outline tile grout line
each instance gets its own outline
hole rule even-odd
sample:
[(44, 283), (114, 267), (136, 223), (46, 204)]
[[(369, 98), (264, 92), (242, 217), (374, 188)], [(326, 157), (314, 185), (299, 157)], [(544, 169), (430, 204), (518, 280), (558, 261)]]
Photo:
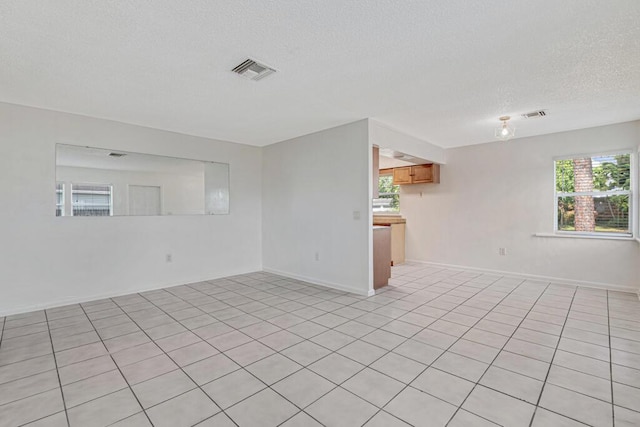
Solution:
[[(480, 384), (480, 382), (486, 373), (493, 365), (495, 361), (506, 346), (513, 337), (513, 336), (530, 313), (535, 305), (540, 299), (544, 294), (551, 284), (549, 282), (545, 287), (530, 307), (525, 316), (523, 316), (517, 326), (511, 325), (509, 326), (515, 326), (513, 332), (509, 335), (507, 340), (503, 346), (499, 350), (483, 372), (469, 392), (458, 406), (456, 410), (449, 420), (448, 419), (447, 426), (456, 415), (462, 408), (462, 407), (470, 395), (471, 395), (478, 385), (485, 386)], [(496, 307), (502, 302), (510, 296), (523, 285), (526, 281), (526, 279), (520, 282), (517, 287), (507, 294), (496, 306)], [(495, 391), (510, 397), (516, 398), (499, 390), (496, 390), (490, 387), (486, 387)], [(487, 419), (483, 417), (470, 411), (467, 411), (483, 419)], [(486, 315), (476, 323), (476, 324), (480, 322)], [(492, 309), (487, 315), (493, 311)], [(458, 339), (462, 339), (462, 335), (461, 337)], [(532, 414), (532, 420), (534, 415)], [(494, 422), (490, 420), (486, 421)]]
[[(549, 363), (549, 367), (545, 376), (542, 387), (535, 406), (534, 413), (530, 422), (529, 427), (532, 427), (535, 416), (540, 404), (546, 386), (548, 382), (548, 378), (553, 365), (554, 360), (562, 339), (564, 330), (566, 326), (569, 315), (571, 312), (571, 308), (574, 302), (576, 294), (578, 293), (579, 287), (576, 287), (572, 295), (565, 320), (563, 323), (560, 333), (558, 336), (558, 342), (555, 347), (554, 352), (551, 359)], [(581, 422), (563, 414), (559, 414), (575, 421)], [(548, 410), (550, 409), (542, 408)], [(555, 411), (550, 411), (555, 413)]]
[[(375, 415), (381, 411), (388, 412), (383, 409), (391, 402), (400, 394), (409, 387), (414, 380), (425, 372), (445, 354), (449, 351), (449, 349), (459, 341), (473, 326), (470, 326), (466, 331), (453, 342), (435, 359), (429, 364), (408, 384), (407, 384), (397, 393), (381, 408), (370, 418), (367, 422), (371, 420)], [(447, 313), (448, 314), (452, 312), (479, 294), (483, 291), (490, 288), (497, 282), (505, 276), (501, 276), (493, 282), (489, 284), (473, 295), (467, 298), (456, 306), (449, 310)], [(519, 284), (509, 292), (502, 297), (499, 302), (495, 303), (493, 308), (484, 315), (477, 320), (474, 324), (474, 326), (483, 319), (490, 313), (506, 298), (516, 289), (521, 285)], [(472, 279), (470, 279), (455, 287), (440, 296), (445, 295), (454, 290), (464, 285)], [(419, 390), (420, 392), (425, 393), (437, 399), (452, 405), (452, 406), (456, 406), (449, 402), (445, 401), (436, 396), (430, 394)], [(454, 417), (461, 405), (459, 405), (455, 412), (452, 415), (450, 419)], [(443, 314), (438, 320), (442, 320), (442, 318), (447, 314)], [(428, 329), (428, 326), (422, 329)], [(433, 367), (437, 370), (438, 368)], [(414, 337), (417, 333), (413, 335)], [(467, 357), (466, 355), (462, 357)]]
[[(125, 312), (125, 313), (136, 326), (160, 349), (164, 355), (170, 359), (178, 368), (174, 370), (179, 370), (186, 376), (195, 384), (196, 388), (187, 391), (157, 404), (149, 408), (148, 409), (166, 402), (176, 397), (180, 396), (189, 392), (193, 390), (198, 389), (210, 400), (213, 402), (216, 407), (230, 419), (231, 419), (221, 407), (203, 390), (201, 385), (198, 384), (188, 373), (184, 371), (183, 367), (178, 364), (169, 356), (165, 350), (156, 344), (154, 339), (150, 336), (149, 336), (145, 330), (141, 328), (139, 324)], [(152, 425), (153, 423), (148, 415), (147, 411), (139, 401), (137, 396), (132, 387), (129, 385), (132, 393), (139, 402), (140, 406)], [(157, 308), (158, 308), (177, 322), (180, 323), (178, 321), (159, 307), (154, 304), (154, 303), (144, 296), (140, 294), (136, 294), (138, 295), (146, 300)], [(112, 302), (118, 306), (121, 309), (120, 305), (116, 302), (112, 300)], [(211, 417), (207, 418), (198, 422), (200, 423)], [(153, 378), (156, 378), (165, 374), (161, 374)], [(211, 416), (216, 416), (219, 412), (217, 412)], [(235, 421), (231, 420), (236, 424)], [(169, 372), (173, 372), (173, 370)]]
[(607, 322), (608, 335), (609, 349), (609, 367), (610, 379), (611, 401), (611, 413), (614, 427), (616, 425), (614, 393), (614, 389), (613, 362), (612, 356), (611, 337), (610, 305), (609, 300), (609, 292), (606, 290)]
[[(302, 303), (298, 301), (308, 298), (312, 298), (316, 295), (320, 294), (324, 290), (317, 290), (316, 292), (312, 293), (305, 292), (301, 292), (302, 289), (300, 289), (296, 286), (290, 288), (286, 286), (280, 286), (274, 284), (274, 280), (270, 279), (270, 280), (263, 278), (258, 279), (253, 279), (259, 282), (261, 281), (274, 287), (269, 289), (273, 289), (276, 287), (282, 290), (285, 291), (284, 293), (274, 294), (267, 291), (269, 290), (261, 291), (256, 287), (260, 283), (255, 283), (247, 285), (247, 284), (237, 281), (231, 280), (235, 283), (238, 284), (242, 287), (245, 292), (250, 289), (256, 292), (241, 293), (237, 293), (227, 288), (231, 285), (220, 286), (217, 288), (223, 291), (219, 293), (226, 293), (228, 292), (236, 294), (238, 296), (228, 298), (224, 300), (220, 300), (215, 297), (216, 294), (208, 294), (204, 292), (199, 289), (194, 288), (189, 285), (183, 285), (193, 291), (211, 298), (224, 304), (229, 308), (233, 308), (237, 310), (243, 314), (238, 314), (238, 316), (234, 316), (224, 320), (228, 320), (245, 315), (254, 317), (259, 320), (255, 324), (263, 322), (274, 324), (269, 322), (269, 319), (266, 319), (259, 317), (253, 315), (254, 311), (247, 312), (237, 308), (236, 306), (230, 305), (224, 301), (236, 298), (244, 298), (252, 301), (245, 303), (241, 303), (240, 306), (253, 303), (251, 302), (260, 302), (260, 301), (249, 296), (246, 296), (259, 292), (261, 292), (269, 294), (273, 297), (278, 298), (287, 299), (287, 302), (280, 302), (279, 305), (285, 304), (288, 302), (295, 302), (300, 304), (305, 307), (298, 309), (299, 310), (306, 308), (315, 308), (314, 306), (322, 303), (323, 302), (331, 302), (339, 298), (345, 294), (333, 296), (330, 298), (321, 299), (321, 301), (310, 303), (304, 302)], [(469, 282), (473, 282), (473, 278), (471, 278), (462, 283), (455, 284), (455, 287), (447, 289), (444, 293), (438, 293), (437, 297), (433, 298), (427, 302), (425, 302), (414, 308), (410, 310), (406, 310), (403, 308), (398, 310), (405, 311), (405, 313), (399, 316), (393, 317), (389, 317), (388, 315), (378, 314), (380, 316), (383, 316), (389, 319), (386, 323), (375, 328), (364, 336), (379, 330), (385, 332), (402, 337), (403, 341), (399, 344), (390, 350), (383, 348), (385, 352), (380, 358), (389, 353), (401, 345), (406, 342), (414, 336), (424, 330), (428, 328), (429, 325), (423, 327), (419, 325), (401, 320), (399, 318), (403, 316), (418, 309), (418, 308), (423, 306), (434, 300), (451, 293), (456, 289), (462, 286), (469, 286)], [(321, 325), (323, 328), (327, 328), (326, 330), (318, 334), (308, 337), (310, 338), (301, 337), (302, 341), (300, 343), (305, 341), (309, 341), (314, 344), (328, 349), (329, 353), (316, 361), (312, 362), (312, 364), (324, 358), (329, 356), (334, 353), (337, 353), (339, 350), (348, 345), (352, 342), (358, 341), (365, 336), (357, 338), (351, 335), (347, 334), (352, 341), (349, 343), (335, 349), (326, 347), (322, 344), (321, 344), (311, 340), (319, 335), (321, 335), (327, 332), (334, 330), (340, 326), (345, 323), (353, 322), (360, 323), (357, 319), (358, 318), (346, 317), (343, 319), (346, 321), (338, 325), (328, 328), (324, 324), (317, 323), (313, 321), (316, 317), (320, 317), (326, 314), (333, 314), (334, 316), (338, 316), (342, 317), (342, 315), (336, 314), (335, 315), (335, 311), (354, 305), (366, 300), (366, 298), (361, 299), (356, 300), (358, 301), (353, 301), (348, 304), (337, 303), (343, 307), (333, 309), (330, 311), (326, 311), (326, 309), (315, 309), (322, 311), (323, 314), (313, 317), (309, 318), (300, 316), (293, 314), (296, 310), (287, 312), (285, 311), (281, 314), (292, 314), (293, 316), (297, 316), (301, 318), (301, 323), (307, 322), (311, 322), (315, 324)], [(405, 294), (401, 297), (393, 296), (395, 297), (387, 297), (392, 300), (388, 302), (384, 304), (375, 303), (380, 306), (372, 310), (363, 310), (364, 312), (359, 318), (367, 314), (376, 314), (378, 313), (373, 313), (383, 307), (396, 303), (395, 302), (401, 301), (414, 294), (418, 292), (426, 290), (429, 288), (439, 284), (440, 282), (449, 278), (449, 277), (453, 277), (460, 272), (455, 274), (447, 277), (441, 278), (438, 282), (427, 284), (429, 285), (424, 286), (424, 284), (414, 282), (421, 278), (413, 278), (412, 277), (413, 281), (409, 281), (402, 284), (402, 285), (414, 283), (418, 284), (423, 286), (416, 288), (409, 286), (408, 288), (412, 291)], [(200, 306), (197, 306), (192, 303), (193, 297), (189, 295), (185, 296), (190, 299), (184, 299), (185, 295), (175, 294), (167, 290), (159, 290), (166, 292), (170, 297), (178, 299), (184, 302), (184, 303), (189, 306), (183, 309), (187, 310), (191, 308), (195, 308), (199, 310), (202, 316), (205, 315), (209, 316), (215, 321), (212, 323), (221, 323), (226, 325), (230, 327), (233, 331), (237, 331), (243, 333), (241, 329), (245, 327), (251, 326), (251, 324), (244, 326), (235, 327), (228, 324), (224, 321), (217, 318), (209, 312), (204, 311), (200, 309)], [(395, 321), (401, 322), (405, 322), (409, 324), (414, 325), (421, 328), (419, 331), (408, 337), (404, 335), (397, 334), (392, 331), (388, 331), (383, 328)], [(467, 297), (465, 301), (461, 302), (458, 306), (454, 307), (436, 319), (433, 323), (438, 320), (446, 321), (442, 318), (462, 305), (466, 304), (468, 302), (496, 283), (500, 278), (499, 278), (490, 283), (475, 283), (477, 284), (481, 284), (485, 287), (477, 288), (474, 286), (471, 287), (478, 290), (471, 295)], [(198, 316), (193, 316), (189, 317), (179, 320), (173, 317), (173, 315), (168, 312), (163, 308), (165, 305), (159, 307), (156, 303), (141, 295), (137, 294), (139, 296), (144, 299), (150, 304), (172, 319), (178, 324), (182, 325), (188, 332), (195, 333), (189, 327), (185, 327), (182, 323), (183, 321), (188, 320), (192, 318)], [(295, 300), (280, 296), (286, 294), (285, 292), (290, 292), (295, 292), (302, 295)], [(492, 303), (493, 305), (492, 309), (487, 312), (481, 319), (497, 308), (501, 302), (497, 303)], [(262, 344), (259, 340), (267, 336), (272, 335), (270, 334), (259, 338), (254, 338), (251, 336), (248, 337), (252, 340), (248, 342), (254, 342), (256, 341)], [(134, 324), (138, 327), (140, 326), (134, 321), (132, 319), (128, 312), (124, 312), (123, 315), (132, 320)], [(275, 354), (279, 354), (286, 349), (292, 347), (290, 346), (275, 352)], [(123, 306), (121, 306), (116, 302), (111, 299), (111, 303), (116, 304), (114, 305), (118, 306), (121, 310)], [(275, 326), (279, 328), (278, 332), (282, 331), (289, 331), (285, 329), (278, 325)], [(463, 338), (464, 334), (462, 336), (456, 337), (457, 339), (452, 345), (456, 342)], [(342, 384), (349, 379), (342, 381), (339, 385), (335, 386), (342, 388)], [(182, 332), (178, 332), (177, 334), (173, 334), (162, 338), (168, 338), (178, 334)], [(95, 326), (91, 320), (89, 319), (95, 332), (96, 331)], [(364, 365), (365, 369), (375, 362), (375, 360), (368, 365)], [(455, 320), (445, 320), (452, 323), (457, 324)], [(516, 288), (511, 290), (510, 293), (522, 285), (521, 282)], [(112, 337), (115, 338), (128, 335), (129, 334), (124, 334), (122, 335)], [(234, 348), (237, 348), (239, 346), (237, 346), (224, 350), (229, 351)], [(246, 370), (245, 366), (240, 365), (240, 369)], [(140, 331), (146, 334), (150, 338), (146, 331), (141, 329)], [(107, 328), (116, 326), (118, 325), (110, 325), (104, 327)], [(218, 286), (208, 282), (204, 282), (212, 286)], [(444, 284), (449, 285), (454, 285), (454, 284), (445, 282)], [(308, 369), (308, 366), (303, 365), (303, 369)], [(255, 363), (263, 359), (259, 359), (251, 363)], [(277, 308), (268, 304), (267, 305), (271, 308)], [(362, 324), (368, 327), (371, 327), (371, 325), (366, 324)], [(150, 341), (156, 343), (156, 340), (152, 339)], [(98, 313), (103, 310), (97, 310), (96, 313)], [(104, 345), (104, 341), (101, 336), (100, 337)], [(289, 377), (287, 376), (278, 381), (284, 380), (283, 379)], [(291, 359), (286, 356), (282, 354), (283, 357), (286, 357), (291, 360)], [(107, 319), (112, 316), (108, 316), (104, 319)], [(441, 292), (441, 288), (436, 292)], [(379, 295), (384, 296), (384, 292)], [(7, 324), (3, 323), (3, 328)], [(204, 342), (208, 342), (200, 337)], [(241, 346), (248, 343), (239, 344)], [(220, 352), (223, 354), (226, 356), (225, 352)], [(230, 373), (223, 376), (230, 375), (233, 373)], [(168, 353), (162, 349), (165, 354)], [(380, 374), (387, 376), (386, 374), (382, 373)], [(318, 374), (320, 377), (324, 378), (323, 376)], [(300, 408), (303, 413), (304, 409)], [(456, 295), (456, 297), (460, 297), (460, 295)], [(177, 347), (180, 348), (187, 347), (185, 346), (181, 347)], [(271, 388), (271, 386), (267, 386), (265, 387)], [(296, 416), (299, 412), (293, 415)], [(182, 309), (174, 311), (181, 311)], [(416, 360), (411, 358), (410, 358), (410, 360)], [(469, 326), (468, 329), (472, 329)], [(335, 332), (343, 333), (339, 331)], [(135, 331), (131, 334), (136, 333)], [(294, 375), (295, 373), (289, 374)], [(304, 407), (310, 406), (311, 404)], [(105, 309), (106, 311), (110, 309)], [(529, 312), (532, 310), (530, 308)], [(162, 326), (161, 324), (157, 326)], [(518, 329), (516, 326), (516, 331)], [(290, 332), (296, 335), (298, 335), (294, 333)], [(76, 348), (75, 346), (71, 348)], [(443, 353), (447, 351), (446, 349)], [(329, 381), (333, 383), (330, 379)], [(347, 392), (352, 393), (347, 390)], [(322, 396), (318, 398), (319, 400)], [(358, 397), (362, 399), (359, 395)], [(416, 362), (423, 363), (418, 361)], [(507, 297), (505, 296), (503, 299)], [(124, 307), (126, 308), (126, 304)], [(134, 311), (130, 313), (134, 313)], [(114, 316), (120, 315), (118, 314)], [(477, 323), (479, 320), (475, 322)], [(511, 336), (513, 336), (513, 332), (512, 334)], [(285, 398), (285, 400), (289, 400)], [(239, 403), (240, 401), (235, 403)], [(294, 406), (298, 406), (294, 404)], [(374, 407), (377, 405), (373, 405)], [(566, 324), (566, 317), (565, 322)], [(211, 345), (210, 343), (207, 344)], [(231, 331), (228, 332), (231, 333)], [(575, 290), (574, 293), (575, 295)], [(267, 297), (270, 298), (272, 297)], [(86, 310), (85, 313), (86, 315)], [(465, 313), (460, 313), (463, 314)], [(468, 325), (463, 325), (466, 326)], [(440, 331), (435, 331), (438, 332)], [(365, 342), (367, 341), (362, 341)], [(295, 345), (297, 344), (292, 344)], [(371, 344), (374, 345), (376, 344)], [(211, 346), (214, 347), (216, 346)], [(556, 348), (557, 350), (557, 345)], [(275, 349), (270, 349), (273, 350)], [(269, 356), (264, 356), (267, 357)], [(469, 356), (464, 356), (467, 357)], [(528, 356), (523, 356), (526, 357)], [(438, 368), (433, 368), (436, 369)], [(295, 371), (298, 372), (300, 371)], [(375, 371), (378, 372), (380, 371)], [(176, 397), (178, 396), (173, 396)]]
[[(301, 343), (305, 341), (310, 341), (309, 339), (302, 337), (300, 337), (304, 340), (299, 343), (295, 344), (279, 351), (276, 351), (276, 354), (279, 354), (297, 364), (298, 364), (296, 361), (290, 358), (284, 354), (281, 354), (281, 351), (287, 350), (286, 349)], [(160, 307), (155, 304), (155, 303), (144, 296), (140, 295), (143, 299), (144, 298), (150, 303), (162, 311), (177, 322), (181, 324), (181, 322), (171, 316), (171, 314), (167, 312)], [(296, 407), (299, 408), (296, 404), (290, 401), (290, 400), (283, 396), (275, 390), (269, 385), (265, 383), (259, 378), (256, 379), (264, 383), (266, 387), (270, 389), (279, 395), (287, 401), (292, 404)], [(452, 290), (456, 289), (461, 286), (466, 282), (461, 283), (463, 284), (458, 284), (453, 288), (448, 290), (445, 293), (438, 295), (438, 297), (431, 299), (433, 300), (445, 295)], [(341, 385), (336, 385), (336, 387), (319, 397), (304, 408), (311, 406), (315, 401), (316, 401), (320, 399), (327, 394), (328, 394), (332, 391), (337, 387), (343, 388), (339, 386)], [(276, 382), (276, 383), (281, 381), (288, 377), (293, 375), (303, 369), (308, 369), (308, 367), (303, 366), (305, 365), (299, 365), (302, 366), (302, 369), (296, 371), (284, 377)], [(192, 305), (194, 307), (189, 301), (177, 295), (171, 293), (171, 295), (172, 295), (177, 298), (188, 304)], [(368, 365), (366, 365), (364, 369), (374, 363), (379, 359), (383, 357), (387, 354), (391, 352), (391, 350), (389, 350), (383, 349), (387, 352), (379, 358), (372, 362)], [(320, 360), (327, 357), (332, 354), (336, 352), (328, 348), (330, 352), (330, 353), (311, 363), (315, 363)], [(480, 290), (470, 297), (469, 296), (466, 300), (459, 304), (460, 305), (467, 301), (469, 299), (476, 295), (486, 288), (490, 286), (490, 284), (484, 288)], [(228, 408), (226, 409), (228, 409), (247, 399), (260, 392), (257, 392), (247, 397), (238, 402), (235, 403)], [(391, 322), (397, 319), (391, 319), (391, 320), (383, 325), (377, 328), (376, 327), (373, 331), (369, 332), (372, 333)], [(335, 385), (330, 379), (326, 378), (319, 374), (314, 371), (311, 371), (328, 381)], [(341, 383), (341, 384), (345, 382), (350, 378), (356, 375), (357, 375), (358, 372), (363, 371), (361, 370), (356, 373)], [(362, 300), (348, 305), (344, 305), (345, 307), (349, 306), (353, 304), (357, 304), (357, 303), (362, 301), (366, 299), (362, 299)], [(301, 411), (308, 415), (314, 419), (313, 417), (301, 408)], [(399, 344), (398, 345), (398, 346), (405, 342), (409, 339), (404, 337), (403, 337), (401, 338), (405, 338), (403, 342)], [(447, 313), (452, 311), (453, 310), (459, 306), (456, 306), (447, 312)], [(237, 329), (232, 326), (227, 324), (227, 325), (237, 331), (239, 330)], [(227, 351), (240, 346), (245, 344), (239, 344), (241, 345), (228, 349)], [(346, 319), (346, 323), (352, 320), (356, 321), (353, 319)], [(196, 289), (197, 292), (205, 294), (204, 293), (204, 292), (197, 290)], [(367, 313), (371, 313), (376, 310), (371, 310), (373, 311), (367, 311)], [(246, 314), (251, 314), (245, 312), (241, 310), (238, 310)], [(246, 368), (241, 366), (241, 369), (244, 369), (246, 372)], [(221, 322), (226, 324), (224, 321), (217, 319)], [(247, 371), (247, 372), (253, 376), (254, 375), (250, 373), (252, 372)], [(262, 320), (270, 323), (267, 318), (267, 320)], [(328, 328), (328, 330), (333, 330), (333, 328)], [(354, 394), (347, 390), (344, 390), (352, 394)], [(410, 295), (419, 291), (412, 292), (414, 293), (408, 294)], [(309, 318), (309, 320), (305, 319), (305, 321), (311, 321)], [(322, 292), (322, 290), (321, 289), (318, 293)], [(330, 312), (325, 312), (325, 314), (328, 313), (332, 313)], [(219, 353), (224, 354), (224, 351)], [(252, 363), (257, 363), (259, 360)], [(229, 375), (232, 373), (230, 373), (223, 376)], [(386, 374), (382, 373), (380, 374), (382, 374), (386, 376)], [(409, 295), (407, 295), (402, 298), (404, 298)], [(337, 298), (341, 296), (336, 296), (336, 298)], [(290, 312), (286, 313), (290, 315)], [(293, 416), (297, 415), (297, 413), (293, 415)], [(299, 299), (304, 298), (303, 296)], [(340, 326), (339, 324), (335, 327)], [(264, 358), (269, 357), (268, 355)], [(118, 304), (114, 302), (117, 306)], [(382, 306), (380, 307), (384, 306), (386, 305), (380, 305)], [(212, 315), (212, 317), (214, 317), (215, 318), (216, 317)], [(274, 325), (278, 327), (280, 326), (276, 325)], [(392, 334), (394, 333), (390, 332), (388, 332)], [(286, 329), (281, 329), (284, 330), (288, 330)], [(398, 300), (396, 298), (396, 300), (394, 302)], [(289, 301), (293, 301), (295, 300), (291, 300)], [(390, 304), (392, 303), (388, 303), (386, 304)], [(422, 329), (426, 329), (426, 327)], [(420, 332), (416, 332), (416, 334), (418, 333)], [(212, 382), (214, 381), (216, 380), (212, 380)], [(358, 396), (358, 397), (362, 399), (362, 398)], [(429, 287), (432, 286), (431, 284)], [(227, 357), (229, 356), (224, 355)], [(187, 328), (187, 329), (191, 330), (188, 328)], [(260, 359), (261, 360), (265, 358)], [(376, 405), (373, 406), (376, 407)], [(326, 300), (329, 301), (331, 300)], [(418, 308), (417, 306), (416, 309)], [(305, 322), (300, 322), (303, 323)], [(296, 325), (291, 325), (294, 326)], [(325, 325), (320, 325), (323, 326)], [(371, 325), (366, 325), (369, 326)], [(361, 362), (356, 362), (359, 363)], [(375, 371), (378, 372), (380, 371)], [(367, 402), (370, 403), (372, 402)]]
[[(90, 319), (84, 307), (80, 303), (80, 307), (84, 313), (94, 330), (99, 339), (102, 345), (108, 353), (116, 368), (125, 382), (130, 391), (140, 406), (140, 407), (151, 424), (152, 426), (153, 424), (137, 396), (134, 392), (128, 380), (123, 373), (120, 367), (111, 354), (104, 343), (104, 341), (96, 329), (91, 318)], [(75, 406), (78, 407), (92, 401), (118, 392), (125, 389), (120, 389), (104, 395), (83, 403)], [(114, 423), (128, 418), (137, 414), (137, 413), (131, 415), (120, 420), (116, 420)]]
[[(66, 401), (63, 390), (59, 372), (57, 359), (50, 328), (49, 327), (49, 323), (47, 314), (45, 309), (44, 312), (45, 320), (47, 324), (47, 329), (49, 336), (51, 346), (52, 354), (54, 361), (59, 388), (62, 399), (63, 404), (63, 408), (65, 415), (67, 426), (70, 426), (69, 416), (68, 415)], [(48, 415), (53, 415), (52, 413)]]

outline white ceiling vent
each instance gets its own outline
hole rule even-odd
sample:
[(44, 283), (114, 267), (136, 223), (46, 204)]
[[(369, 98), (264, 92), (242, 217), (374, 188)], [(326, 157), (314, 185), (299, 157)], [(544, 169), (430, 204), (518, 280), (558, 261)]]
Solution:
[(259, 63), (254, 60), (249, 58), (243, 62), (232, 69), (232, 71), (248, 79), (256, 81), (261, 79), (277, 71), (276, 70), (266, 65)]
[(547, 115), (546, 111), (544, 110), (538, 110), (531, 112), (522, 114), (522, 117), (526, 119), (539, 117), (543, 117)]

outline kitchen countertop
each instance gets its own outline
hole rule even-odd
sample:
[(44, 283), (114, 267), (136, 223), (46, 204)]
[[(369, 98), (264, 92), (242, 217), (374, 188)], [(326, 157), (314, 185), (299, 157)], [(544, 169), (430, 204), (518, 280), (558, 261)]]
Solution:
[(374, 215), (373, 218), (373, 224), (376, 225), (380, 225), (387, 224), (385, 225), (394, 224), (404, 224), (406, 223), (406, 219), (396, 215)]

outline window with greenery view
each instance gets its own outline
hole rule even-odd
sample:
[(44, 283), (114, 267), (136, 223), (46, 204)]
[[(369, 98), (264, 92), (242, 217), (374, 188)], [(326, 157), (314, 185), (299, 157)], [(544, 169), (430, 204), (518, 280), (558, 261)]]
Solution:
[(631, 235), (630, 206), (631, 198), (631, 153), (604, 155), (559, 160), (555, 161), (555, 171), (556, 209), (557, 213), (556, 230), (563, 232), (590, 233), (596, 234), (609, 233)]
[(399, 212), (399, 201), (400, 197), (399, 190), (400, 189), (399, 185), (393, 185), (393, 175), (381, 175), (379, 178), (379, 198), (373, 200), (373, 212)]

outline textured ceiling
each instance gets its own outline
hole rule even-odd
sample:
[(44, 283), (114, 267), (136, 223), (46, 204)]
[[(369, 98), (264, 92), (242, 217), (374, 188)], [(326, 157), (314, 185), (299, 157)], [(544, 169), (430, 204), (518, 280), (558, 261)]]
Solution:
[[(640, 119), (640, 0), (529, 0), (523, 1), (413, 0), (254, 0), (133, 0), (3, 0), (0, 4), (0, 101), (82, 114), (190, 134), (257, 145), (263, 145), (369, 117), (445, 148), (491, 141), (499, 117), (545, 108), (549, 114), (546, 118), (512, 121), (520, 137)], [(259, 82), (248, 81), (228, 71), (248, 55), (278, 69), (277, 73)]]

